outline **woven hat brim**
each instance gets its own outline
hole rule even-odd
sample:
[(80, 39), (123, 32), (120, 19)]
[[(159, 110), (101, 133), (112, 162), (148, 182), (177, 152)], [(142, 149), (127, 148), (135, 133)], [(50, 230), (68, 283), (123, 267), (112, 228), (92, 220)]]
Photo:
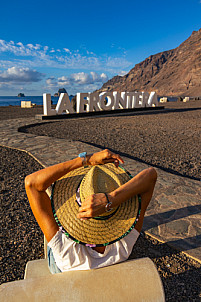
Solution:
[[(139, 196), (135, 196), (129, 200), (121, 204), (113, 216), (106, 220), (97, 220), (92, 218), (84, 221), (77, 218), (77, 214), (79, 211), (79, 206), (76, 201), (76, 193), (78, 186), (86, 173), (90, 170), (91, 167), (82, 168), (77, 169), (70, 172), (57, 181), (54, 185), (52, 197), (52, 207), (54, 215), (58, 225), (62, 227), (66, 234), (68, 236), (75, 241), (82, 244), (96, 246), (104, 246), (112, 243), (126, 236), (133, 228), (140, 213), (140, 200)], [(121, 168), (117, 168), (112, 164), (107, 164), (107, 167), (117, 174), (122, 183), (126, 183), (130, 178), (126, 171)]]

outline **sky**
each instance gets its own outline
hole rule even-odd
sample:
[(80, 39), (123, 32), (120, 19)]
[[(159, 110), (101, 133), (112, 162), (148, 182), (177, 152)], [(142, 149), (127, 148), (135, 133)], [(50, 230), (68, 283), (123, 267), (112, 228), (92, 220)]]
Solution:
[(177, 47), (195, 31), (201, 29), (201, 0), (171, 0), (167, 1), (151, 0), (92, 0), (78, 0), (74, 1), (64, 0), (34, 0), (11, 0), (1, 1), (0, 8), (1, 13), (0, 24), (0, 96), (14, 96), (21, 92), (28, 96), (41, 95), (45, 93), (54, 94), (60, 88), (65, 88), (69, 95), (79, 92), (91, 92), (99, 88), (109, 79), (117, 75), (124, 75), (137, 64), (151, 55)]

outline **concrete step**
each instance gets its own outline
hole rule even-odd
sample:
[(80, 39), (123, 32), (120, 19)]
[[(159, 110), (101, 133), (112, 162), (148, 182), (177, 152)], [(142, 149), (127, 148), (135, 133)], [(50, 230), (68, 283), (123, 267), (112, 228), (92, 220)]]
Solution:
[(46, 276), (51, 275), (51, 273), (48, 267), (48, 260), (46, 259), (39, 259), (41, 260), (36, 260), (27, 262), (25, 270), (24, 279), (26, 279), (37, 278)]
[(53, 302), (57, 301), (64, 302), (68, 301), (75, 302), (87, 302), (91, 301), (96, 302), (120, 302), (124, 301), (131, 302), (165, 302), (164, 289), (158, 272), (153, 262), (148, 258), (141, 258), (106, 267), (99, 269), (84, 271), (71, 271), (52, 275), (51, 273), (46, 274), (48, 269), (46, 260), (40, 260), (32, 261), (27, 265), (26, 279), (12, 282), (5, 283), (0, 286), (0, 302), (20, 302), (25, 301), (34, 302), (38, 301), (43, 302)]

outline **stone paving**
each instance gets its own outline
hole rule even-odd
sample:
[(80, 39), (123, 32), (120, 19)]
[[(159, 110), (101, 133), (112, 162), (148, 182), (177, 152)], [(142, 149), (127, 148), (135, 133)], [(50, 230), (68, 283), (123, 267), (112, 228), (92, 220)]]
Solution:
[[(146, 214), (144, 222), (143, 230), (157, 239), (181, 250), (187, 254), (201, 262), (201, 197), (201, 189), (200, 182), (168, 173), (157, 168), (158, 175), (158, 179), (153, 197)], [(0, 145), (14, 148), (26, 151), (35, 157), (43, 166), (47, 166), (51, 165), (74, 158), (80, 153), (85, 151), (89, 154), (100, 150), (99, 148), (80, 142), (35, 135), (22, 133), (18, 132), (18, 127), (31, 124), (40, 123), (34, 118), (23, 118), (1, 121), (0, 130)], [(149, 167), (149, 165), (124, 157), (125, 163), (125, 168), (130, 171), (133, 176), (145, 168)]]

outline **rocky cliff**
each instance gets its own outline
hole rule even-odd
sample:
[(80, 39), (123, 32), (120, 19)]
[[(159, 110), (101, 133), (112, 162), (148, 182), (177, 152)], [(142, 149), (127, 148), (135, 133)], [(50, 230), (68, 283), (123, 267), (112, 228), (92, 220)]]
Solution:
[(106, 91), (156, 91), (158, 95), (163, 96), (163, 95), (174, 96), (201, 96), (201, 28), (198, 32), (194, 31), (190, 37), (175, 49), (159, 53), (146, 58), (143, 62), (139, 63), (124, 76), (115, 76), (103, 85), (99, 92)]
[(61, 93), (67, 93), (67, 92), (65, 88), (60, 88), (57, 93), (54, 94), (54, 97), (59, 97)]
[(24, 93), (20, 93), (19, 92), (18, 97), (25, 97)]

